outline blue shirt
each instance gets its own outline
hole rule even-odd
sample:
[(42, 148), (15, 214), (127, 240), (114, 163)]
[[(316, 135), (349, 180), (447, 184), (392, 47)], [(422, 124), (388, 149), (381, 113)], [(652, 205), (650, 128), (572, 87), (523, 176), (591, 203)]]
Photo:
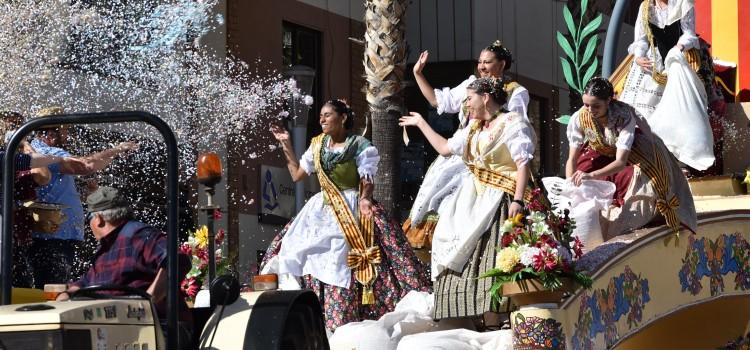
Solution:
[[(65, 216), (65, 221), (60, 225), (60, 229), (53, 234), (34, 232), (33, 238), (77, 240), (82, 241), (84, 237), (84, 223), (85, 217), (80, 196), (76, 188), (73, 175), (65, 174), (61, 173), (61, 168), (59, 164), (53, 164), (48, 166), (51, 174), (51, 179), (48, 185), (38, 188), (37, 191), (38, 200), (49, 203), (63, 204), (66, 207), (62, 210)], [(41, 154), (52, 155), (60, 157), (72, 157), (67, 151), (56, 147), (52, 147), (37, 139), (34, 139), (31, 144), (34, 149)]]

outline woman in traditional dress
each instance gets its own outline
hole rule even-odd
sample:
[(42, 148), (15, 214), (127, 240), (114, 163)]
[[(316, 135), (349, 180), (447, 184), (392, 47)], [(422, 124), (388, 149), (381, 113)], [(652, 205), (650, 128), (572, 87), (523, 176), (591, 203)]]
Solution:
[[(643, 0), (634, 28), (635, 38), (628, 51), (635, 57), (618, 99), (633, 106), (649, 123), (653, 132), (662, 139), (669, 151), (673, 153), (678, 160), (695, 169), (704, 170), (714, 164), (713, 137), (708, 117), (708, 102), (716, 99), (712, 76), (698, 76), (697, 72), (710, 75), (713, 70), (711, 62), (701, 58), (701, 46), (695, 31), (695, 12), (693, 0)], [(672, 127), (678, 122), (681, 126), (677, 131)], [(711, 93), (710, 100), (706, 93)]]
[[(311, 289), (318, 295), (325, 314), (326, 326), (330, 331), (349, 322), (377, 318), (394, 309), (396, 303), (410, 290), (429, 291), (429, 280), (426, 269), (414, 254), (400, 228), (372, 198), (373, 182), (380, 157), (376, 148), (365, 138), (351, 133), (354, 115), (348, 105), (340, 100), (330, 100), (322, 107), (319, 118), (323, 133), (313, 139), (309, 148), (298, 162), (293, 150), (288, 131), (280, 127), (272, 127), (273, 136), (281, 143), (293, 181), (299, 181), (316, 172), (322, 191), (311, 198), (297, 215), (271, 243), (261, 267), (262, 273), (276, 273), (280, 275), (280, 282), (292, 282), (293, 287)], [(299, 286), (294, 286), (295, 282), (301, 282)]]
[[(412, 246), (417, 249), (423, 248), (429, 252), (431, 239), (438, 218), (437, 211), (443, 199), (455, 192), (464, 177), (468, 176), (469, 172), (459, 154), (445, 157), (438, 157), (430, 166), (421, 185), (409, 215), (403, 226)], [(429, 56), (428, 52), (424, 50), (415, 64), (413, 70), (416, 81), (423, 95), (433, 107), (437, 108), (438, 114), (447, 113), (458, 113), (459, 121), (459, 130), (466, 125), (467, 119), (464, 109), (464, 104), (467, 94), (467, 86), (477, 78), (473, 74), (455, 88), (434, 89), (427, 80), (422, 72)], [(500, 78), (511, 66), (513, 61), (511, 52), (498, 41), (480, 51), (476, 69), (479, 77), (487, 77)], [(527, 107), (529, 100), (529, 95), (527, 90), (516, 82), (508, 82), (504, 87), (506, 92), (509, 97), (506, 108), (517, 113), (527, 120)]]
[(496, 250), (500, 243), (501, 227), (507, 218), (522, 213), (530, 193), (527, 187), (530, 171), (530, 161), (533, 157), (535, 136), (528, 120), (518, 113), (503, 109), (507, 96), (501, 79), (481, 78), (469, 83), (467, 90), (466, 106), (472, 119), (467, 127), (463, 128), (447, 140), (436, 133), (417, 112), (400, 118), (400, 126), (418, 126), (433, 147), (443, 156), (455, 155), (460, 156), (471, 174), (462, 178), (455, 195), (445, 199), (438, 211), (440, 218), (436, 225), (432, 248), (431, 273), (434, 281), (435, 307), (434, 318), (439, 319), (464, 317), (480, 321), (485, 313), (495, 311), (490, 290), (492, 278), (476, 278), (495, 266)]
[(567, 129), (567, 136), (570, 150), (566, 166), (566, 177), (579, 187), (584, 180), (592, 179), (607, 180), (615, 183), (616, 189), (613, 205), (603, 211), (602, 230), (605, 239), (642, 227), (657, 217), (662, 216), (670, 228), (677, 232), (683, 227), (692, 231), (696, 230), (697, 221), (694, 203), (686, 178), (682, 173), (676, 160), (668, 151), (658, 136), (651, 133), (648, 126), (632, 106), (613, 99), (613, 86), (606, 78), (594, 77), (585, 87), (582, 99), (584, 106), (572, 116)]

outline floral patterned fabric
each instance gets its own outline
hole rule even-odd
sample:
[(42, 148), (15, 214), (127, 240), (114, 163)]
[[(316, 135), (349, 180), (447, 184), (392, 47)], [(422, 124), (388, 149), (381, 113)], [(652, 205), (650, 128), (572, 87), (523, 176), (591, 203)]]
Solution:
[[(372, 305), (361, 305), (362, 296), (361, 288), (352, 277), (350, 288), (344, 288), (333, 285), (327, 284), (310, 275), (303, 276), (302, 288), (310, 289), (317, 294), (324, 311), (326, 328), (332, 332), (338, 327), (348, 323), (368, 319), (377, 319), (386, 313), (394, 310), (396, 303), (411, 290), (431, 292), (429, 269), (423, 265), (412, 250), (403, 232), (398, 224), (387, 216), (384, 210), (380, 205), (376, 205), (374, 209), (376, 241), (382, 253), (382, 261), (377, 267), (378, 274), (373, 286), (376, 302)], [(265, 266), (272, 258), (278, 254), (289, 225), (287, 225), (269, 246), (262, 262), (261, 266)]]

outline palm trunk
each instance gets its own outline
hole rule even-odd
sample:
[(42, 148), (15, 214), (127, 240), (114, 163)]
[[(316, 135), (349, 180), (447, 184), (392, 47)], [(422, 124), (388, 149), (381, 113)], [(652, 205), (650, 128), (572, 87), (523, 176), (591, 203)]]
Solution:
[(374, 196), (394, 217), (399, 218), (398, 203), (400, 196), (400, 155), (401, 145), (398, 119), (403, 113), (403, 100), (401, 94), (401, 84), (404, 74), (406, 60), (405, 25), (404, 18), (407, 4), (407, 0), (366, 0), (366, 8), (365, 21), (366, 25), (364, 65), (367, 82), (366, 95), (372, 119), (372, 141), (380, 153), (381, 158), (375, 186)]

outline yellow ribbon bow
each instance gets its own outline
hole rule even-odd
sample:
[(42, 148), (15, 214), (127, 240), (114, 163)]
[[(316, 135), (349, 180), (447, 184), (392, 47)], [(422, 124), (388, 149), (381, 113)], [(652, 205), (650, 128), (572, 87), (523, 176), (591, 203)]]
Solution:
[(381, 263), (381, 256), (379, 248), (376, 246), (372, 246), (364, 250), (356, 248), (352, 248), (348, 255), (347, 259), (347, 263), (350, 268), (354, 270), (363, 270), (367, 268), (369, 264), (377, 264)]
[(679, 221), (676, 214), (676, 210), (679, 206), (679, 199), (674, 195), (667, 201), (663, 199), (658, 199), (656, 203), (657, 210), (663, 215), (666, 221), (667, 225), (671, 228), (676, 232), (680, 231), (679, 230)]

